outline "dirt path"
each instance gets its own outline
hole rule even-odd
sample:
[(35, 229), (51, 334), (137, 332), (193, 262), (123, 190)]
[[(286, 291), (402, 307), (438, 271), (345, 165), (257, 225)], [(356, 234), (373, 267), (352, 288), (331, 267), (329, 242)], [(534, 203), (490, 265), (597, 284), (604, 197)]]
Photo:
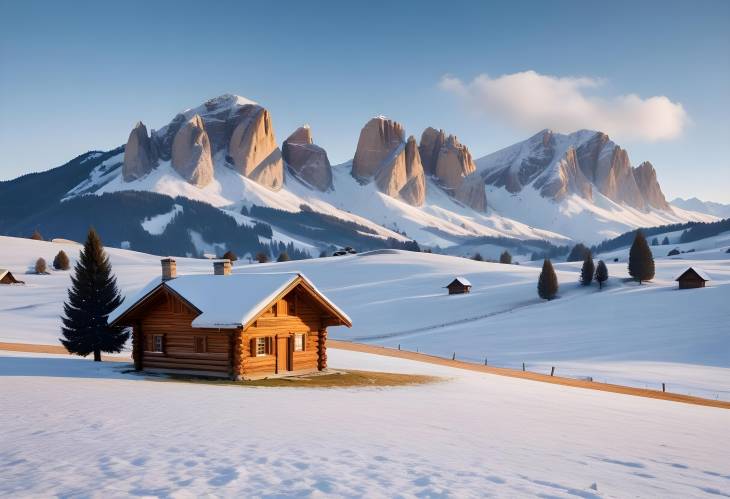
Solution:
[[(504, 376), (579, 388), (596, 390), (697, 405), (730, 409), (730, 402), (720, 401), (685, 395), (611, 384), (600, 383), (548, 375), (505, 368), (494, 367), (443, 358), (426, 354), (392, 349), (359, 343), (355, 343), (329, 339), (327, 345), (331, 348), (366, 353), (411, 360), (449, 367), (496, 375)], [(37, 353), (66, 354), (66, 350), (61, 346), (18, 343), (8, 343), (0, 342), (0, 350)], [(120, 362), (131, 362), (130, 357), (122, 357), (102, 356), (103, 361)]]
[(631, 387), (620, 385), (608, 384), (568, 378), (512, 369), (494, 367), (443, 358), (426, 354), (392, 349), (371, 345), (328, 339), (328, 347), (337, 349), (353, 351), (411, 360), (478, 372), (574, 387), (643, 397), (706, 406), (730, 409), (730, 402), (708, 399), (692, 396)]

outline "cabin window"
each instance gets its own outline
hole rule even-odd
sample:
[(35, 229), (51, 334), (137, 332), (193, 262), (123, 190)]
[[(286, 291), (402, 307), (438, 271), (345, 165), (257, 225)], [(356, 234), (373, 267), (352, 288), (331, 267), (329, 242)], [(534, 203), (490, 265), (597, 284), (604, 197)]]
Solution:
[(195, 352), (198, 353), (205, 353), (208, 351), (207, 344), (207, 337), (205, 336), (195, 336), (194, 338), (194, 342)]
[(285, 298), (287, 309), (287, 315), (292, 316), (296, 316), (297, 311), (296, 310), (296, 300), (297, 302), (295, 295), (291, 294)]
[(265, 337), (260, 337), (255, 339), (255, 352), (256, 356), (264, 356), (270, 354), (270, 341)]
[(162, 353), (164, 350), (164, 336), (162, 335), (153, 335), (153, 345), (152, 351)]
[(304, 333), (297, 333), (294, 337), (294, 351), (300, 352), (305, 350), (306, 338), (306, 334)]

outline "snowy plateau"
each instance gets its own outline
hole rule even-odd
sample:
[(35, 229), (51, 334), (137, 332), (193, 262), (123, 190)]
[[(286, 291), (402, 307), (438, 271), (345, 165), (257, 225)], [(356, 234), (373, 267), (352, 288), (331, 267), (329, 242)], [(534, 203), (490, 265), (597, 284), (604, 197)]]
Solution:
[[(5, 497), (197, 497), (201, 496), (276, 497), (717, 497), (730, 496), (729, 410), (535, 382), (402, 359), (329, 348), (329, 367), (438, 376), (439, 382), (412, 386), (368, 388), (287, 388), (224, 386), (159, 381), (128, 373), (128, 364), (7, 351), (0, 355), (0, 493)], [(611, 277), (602, 291), (577, 284), (578, 263), (556, 263), (561, 297), (547, 303), (536, 298), (537, 265), (504, 265), (433, 254), (380, 249), (356, 255), (267, 264), (236, 263), (232, 272), (300, 271), (352, 318), (354, 328), (331, 328), (330, 338), (423, 352), (437, 356), (493, 365), (546, 373), (555, 366), (557, 375), (655, 389), (665, 382), (668, 391), (728, 401), (730, 397), (730, 335), (727, 306), (730, 301), (730, 232), (673, 248), (696, 251), (669, 258), (656, 254), (656, 279), (643, 285), (627, 280), (625, 247), (605, 255)], [(75, 263), (80, 245), (0, 237), (0, 261), (27, 284), (0, 287), (0, 342), (57, 344), (61, 308), (70, 279), (69, 271), (53, 271), (48, 275), (25, 274), (37, 257), (51, 259), (62, 248)], [(107, 247), (123, 295), (131, 296), (161, 271), (158, 256)], [(707, 288), (678, 291), (673, 278), (689, 265), (699, 266), (712, 278)], [(211, 273), (212, 264), (207, 260), (177, 258), (179, 274)], [(448, 296), (443, 288), (457, 274), (474, 284), (471, 294)], [(150, 230), (157, 230), (167, 219), (150, 220)]]

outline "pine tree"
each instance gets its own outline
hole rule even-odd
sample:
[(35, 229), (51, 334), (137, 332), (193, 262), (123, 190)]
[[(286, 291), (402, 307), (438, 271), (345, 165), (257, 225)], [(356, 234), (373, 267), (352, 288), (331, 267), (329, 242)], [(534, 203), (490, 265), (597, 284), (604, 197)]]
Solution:
[(545, 258), (539, 278), (537, 287), (540, 298), (551, 300), (557, 295), (559, 285), (558, 284), (558, 280), (550, 260)]
[(41, 258), (38, 258), (35, 264), (35, 273), (38, 274), (46, 274), (47, 272), (47, 265), (45, 259)]
[(635, 238), (630, 250), (628, 269), (630, 275), (639, 282), (651, 280), (655, 274), (655, 269), (653, 257), (651, 250), (641, 230), (636, 232)]
[(35, 229), (33, 233), (30, 237), (30, 239), (35, 240), (43, 240), (43, 238), (41, 234), (38, 229)]
[(267, 263), (269, 260), (269, 258), (267, 254), (263, 252), (258, 252), (255, 257), (258, 263)]
[(668, 237), (669, 236), (665, 236), (662, 242), (662, 245), (669, 245), (670, 243)]
[(500, 255), (500, 263), (505, 264), (511, 264), (512, 262), (512, 257), (510, 253), (506, 250), (504, 250)]
[(290, 258), (287, 252), (281, 252), (278, 257), (277, 260), (277, 262), (286, 262), (290, 260)]
[(584, 259), (586, 254), (590, 251), (584, 244), (578, 243), (573, 247), (565, 261), (569, 262), (580, 261)]
[(478, 251), (472, 258), (472, 259), (476, 261), (480, 261), (480, 262), (484, 260), (482, 256)]
[(651, 242), (651, 245), (654, 246), (658, 246), (659, 244), (658, 238), (656, 237), (654, 237)]
[(608, 271), (606, 265), (603, 260), (600, 260), (597, 265), (595, 273), (595, 279), (599, 284), (599, 289), (603, 289), (602, 288), (603, 283), (608, 280)]
[(223, 256), (224, 259), (227, 259), (232, 263), (238, 260), (238, 259), (237, 255), (230, 250), (227, 250)]
[(595, 268), (590, 250), (586, 254), (583, 263), (581, 271), (580, 281), (583, 286), (589, 286), (593, 279)]
[(70, 268), (70, 264), (69, 259), (66, 253), (62, 250), (57, 253), (58, 254), (54, 257), (53, 264), (54, 269), (59, 270), (67, 270)]
[(93, 228), (90, 228), (83, 248), (74, 269), (74, 274), (71, 278), (72, 286), (68, 291), (68, 299), (64, 304), (64, 311), (61, 343), (70, 353), (82, 356), (94, 353), (94, 361), (101, 361), (101, 352), (116, 353), (121, 351), (130, 334), (121, 327), (110, 327), (107, 322), (108, 316), (123, 300), (118, 290), (109, 260), (103, 248), (101, 240)]

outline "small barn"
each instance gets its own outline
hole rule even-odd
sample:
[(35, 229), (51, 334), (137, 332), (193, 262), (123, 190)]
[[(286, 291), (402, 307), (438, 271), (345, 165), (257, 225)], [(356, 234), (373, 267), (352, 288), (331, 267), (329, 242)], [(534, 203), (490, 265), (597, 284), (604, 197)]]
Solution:
[(214, 262), (212, 274), (177, 276), (175, 259), (162, 259), (162, 276), (149, 283), (135, 296), (127, 300), (109, 315), (109, 324), (131, 327), (134, 366), (139, 370), (228, 377), (236, 380), (309, 373), (327, 369), (326, 344), (328, 326), (351, 326), (351, 319), (326, 297), (304, 275), (297, 273), (249, 273), (231, 274), (229, 260)]
[(705, 287), (706, 284), (710, 279), (707, 273), (698, 267), (689, 267), (674, 279), (679, 283), (679, 289), (688, 289)]
[(446, 286), (450, 295), (457, 294), (464, 294), (469, 293), (472, 286), (470, 282), (466, 278), (459, 276)]
[(0, 284), (24, 284), (24, 281), (20, 281), (15, 278), (9, 270), (0, 268)]

